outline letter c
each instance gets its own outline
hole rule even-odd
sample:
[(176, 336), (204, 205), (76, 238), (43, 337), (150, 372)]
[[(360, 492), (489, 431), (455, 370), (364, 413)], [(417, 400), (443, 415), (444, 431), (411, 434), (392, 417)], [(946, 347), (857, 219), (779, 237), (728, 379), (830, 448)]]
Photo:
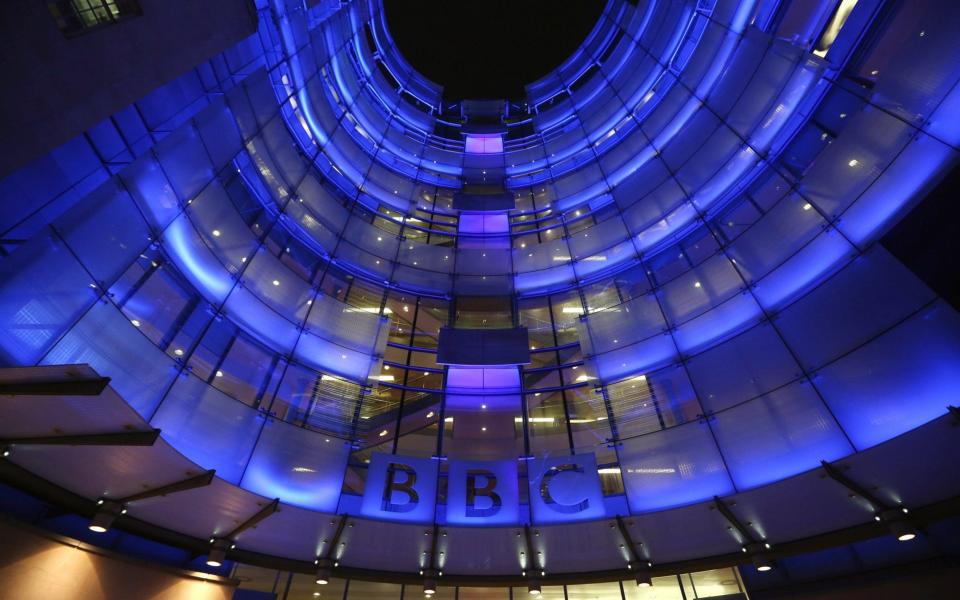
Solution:
[(540, 493), (545, 505), (555, 511), (564, 514), (571, 514), (581, 512), (585, 510), (589, 507), (589, 499), (585, 498), (581, 501), (575, 504), (562, 504), (554, 500), (550, 492), (549, 486), (553, 477), (563, 472), (573, 472), (583, 474), (583, 466), (571, 463), (553, 466), (543, 474), (540, 486)]

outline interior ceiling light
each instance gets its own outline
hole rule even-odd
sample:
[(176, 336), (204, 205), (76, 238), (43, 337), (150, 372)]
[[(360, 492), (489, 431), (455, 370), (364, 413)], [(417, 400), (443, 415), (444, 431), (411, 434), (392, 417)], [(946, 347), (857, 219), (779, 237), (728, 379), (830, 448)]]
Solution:
[(435, 571), (431, 570), (424, 570), (423, 591), (425, 596), (433, 596), (437, 591), (438, 583), (436, 578), (439, 574)]
[(213, 567), (220, 567), (226, 559), (226, 552), (236, 546), (231, 542), (231, 540), (223, 538), (213, 538), (211, 541), (211, 547), (206, 562), (207, 565)]
[(914, 540), (917, 536), (917, 530), (911, 525), (907, 519), (909, 511), (906, 507), (896, 507), (894, 508), (886, 509), (876, 516), (876, 520), (886, 523), (889, 531), (899, 541), (904, 542)]
[(769, 552), (770, 548), (770, 544), (765, 542), (757, 542), (749, 544), (742, 550), (749, 554), (752, 564), (758, 572), (766, 572), (772, 570), (775, 566), (775, 562), (772, 558)]
[(116, 502), (105, 499), (100, 499), (97, 503), (98, 508), (93, 518), (88, 526), (88, 530), (98, 533), (103, 533), (110, 529), (117, 517), (127, 512), (123, 506)]
[(636, 561), (628, 563), (628, 570), (632, 570), (637, 587), (648, 587), (652, 586), (652, 563), (648, 561)]
[(328, 559), (317, 559), (315, 562), (316, 566), (315, 583), (319, 585), (327, 585), (330, 581), (332, 577), (332, 569), (333, 563)]

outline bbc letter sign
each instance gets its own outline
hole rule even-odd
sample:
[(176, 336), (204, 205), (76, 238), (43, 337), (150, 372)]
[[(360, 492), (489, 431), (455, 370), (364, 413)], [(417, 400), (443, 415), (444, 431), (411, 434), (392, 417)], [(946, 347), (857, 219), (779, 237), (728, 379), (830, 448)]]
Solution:
[[(447, 476), (446, 523), (458, 525), (493, 526), (513, 525), (527, 522), (527, 508), (520, 506), (517, 460), (485, 461), (450, 460)], [(604, 518), (606, 512), (594, 454), (581, 454), (534, 459), (527, 462), (531, 520), (536, 523), (560, 523)], [(370, 518), (395, 521), (425, 523), (436, 521), (438, 461), (432, 459), (375, 453), (371, 459), (360, 513)]]

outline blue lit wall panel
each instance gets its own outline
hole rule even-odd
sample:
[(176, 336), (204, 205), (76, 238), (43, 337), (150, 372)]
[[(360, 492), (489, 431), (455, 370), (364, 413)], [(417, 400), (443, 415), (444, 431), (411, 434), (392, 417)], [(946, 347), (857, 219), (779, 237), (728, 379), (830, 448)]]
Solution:
[(827, 408), (808, 382), (802, 381), (779, 389), (760, 398), (718, 413), (711, 424), (733, 480), (739, 490), (755, 487), (785, 478), (819, 466), (821, 460), (834, 461), (851, 453), (853, 449)]
[(157, 160), (149, 154), (145, 154), (122, 171), (119, 176), (127, 190), (133, 197), (144, 215), (153, 228), (160, 229), (164, 227), (178, 215), (180, 211), (178, 199), (172, 185), (167, 178)]
[(307, 323), (310, 332), (340, 345), (369, 354), (376, 354), (383, 351), (383, 330), (386, 324), (386, 319), (369, 310), (362, 310), (325, 295), (320, 295), (310, 301), (310, 311)]
[(615, 271), (624, 265), (638, 262), (636, 250), (632, 242), (628, 239), (620, 243), (602, 250), (595, 254), (573, 263), (575, 273), (579, 279), (584, 280), (589, 278), (594, 279), (600, 276), (600, 274), (609, 271)]
[(738, 403), (758, 396), (800, 376), (801, 370), (771, 324), (763, 323), (690, 359), (687, 364), (691, 379), (696, 387), (705, 409), (715, 411), (724, 409)]
[(246, 139), (257, 133), (259, 126), (247, 93), (247, 85), (253, 81), (251, 80), (246, 80), (230, 89), (225, 95), (225, 99), (228, 107), (233, 115), (242, 138)]
[(350, 449), (348, 442), (276, 420), (270, 419), (265, 424), (251, 456), (241, 482), (242, 487), (266, 497), (279, 497), (284, 502), (324, 512), (334, 513), (337, 508)]
[(778, 318), (778, 328), (805, 368), (817, 366), (854, 348), (903, 318), (933, 298), (932, 293), (913, 275), (881, 248), (875, 247), (872, 252), (859, 258), (800, 300), (783, 311)]
[(682, 365), (670, 365), (659, 370), (634, 375), (614, 384), (607, 384), (607, 395), (610, 401), (618, 433), (621, 438), (629, 438), (681, 424), (694, 419), (705, 412), (691, 383), (686, 371)]
[(824, 223), (823, 219), (811, 205), (798, 195), (793, 195), (781, 201), (749, 230), (732, 242), (728, 253), (736, 262), (739, 269), (748, 280), (757, 280), (801, 248), (822, 230)]
[(625, 440), (619, 454), (622, 476), (632, 512), (645, 512), (693, 503), (732, 493), (734, 488), (708, 426), (704, 423), (694, 422), (661, 431)]
[(223, 269), (231, 274), (237, 274), (244, 270), (244, 264), (251, 259), (258, 244), (257, 240), (250, 228), (243, 220), (237, 209), (231, 202), (230, 197), (219, 181), (214, 180), (188, 205), (186, 212), (198, 235), (223, 265)]
[(189, 127), (178, 129), (162, 140), (155, 148), (158, 160), (177, 195), (182, 199), (192, 199), (213, 176), (213, 166), (199, 134), (195, 129)]
[(371, 371), (371, 367), (378, 361), (377, 357), (369, 352), (353, 350), (305, 332), (301, 335), (294, 351), (294, 355), (299, 360), (317, 369), (335, 373), (356, 381), (365, 381)]
[(310, 302), (314, 292), (308, 283), (282, 263), (280, 259), (267, 251), (259, 251), (248, 260), (241, 281), (244, 289), (261, 301), (266, 306), (296, 323), (302, 322), (311, 308)]
[(582, 318), (579, 323), (582, 340), (588, 336), (595, 353), (604, 353), (654, 336), (665, 331), (666, 325), (657, 298), (652, 294), (645, 294), (626, 303), (603, 310), (590, 313)]
[(758, 301), (764, 309), (770, 311), (777, 310), (804, 293), (828, 277), (834, 269), (844, 266), (854, 255), (855, 249), (837, 230), (828, 230), (815, 238), (780, 266), (757, 283), (753, 291)]
[(730, 298), (743, 287), (743, 282), (735, 268), (724, 255), (715, 255), (714, 257), (664, 285), (660, 293), (660, 301), (667, 316), (673, 324), (681, 323), (706, 311)]
[(225, 311), (230, 315), (232, 320), (271, 348), (283, 353), (289, 353), (293, 348), (300, 334), (297, 326), (287, 318), (268, 307), (254, 295), (244, 287), (238, 286), (232, 292), (224, 305)]
[[(86, 137), (78, 136), (53, 150), (47, 155), (0, 179), (0, 197), (5, 199), (0, 216), (0, 231), (17, 231), (21, 234), (32, 234), (47, 221), (39, 221), (28, 230), (21, 231), (18, 225), (48, 199), (64, 195), (71, 196), (67, 202), (74, 201), (97, 186), (109, 176), (100, 163), (94, 147)], [(78, 195), (70, 195), (69, 188), (79, 182), (80, 191)], [(6, 201), (17, 197), (17, 202)]]
[(874, 238), (897, 217), (901, 215), (911, 199), (923, 193), (936, 173), (946, 165), (956, 162), (958, 155), (956, 151), (930, 136), (920, 133), (904, 150), (878, 179), (846, 212), (843, 220), (838, 226), (844, 234), (857, 243), (863, 244)]
[(90, 194), (54, 223), (56, 229), (94, 278), (101, 283), (111, 283), (150, 243), (150, 232), (140, 213), (132, 200), (115, 179), (112, 179)]
[(308, 165), (296, 151), (295, 147), (292, 143), (291, 135), (280, 118), (274, 118), (263, 130), (262, 134), (266, 148), (270, 153), (283, 179), (291, 186), (299, 182), (303, 177)]
[(273, 156), (269, 151), (265, 139), (261, 136), (255, 136), (245, 146), (253, 167), (245, 172), (248, 177), (258, 173), (260, 180), (258, 184), (267, 194), (265, 198), (273, 201), (279, 207), (285, 206), (289, 199), (289, 190), (297, 182), (288, 182), (284, 177)]
[(218, 304), (224, 300), (234, 285), (233, 279), (198, 235), (186, 214), (182, 214), (167, 226), (162, 242), (173, 262), (201, 294), (212, 303)]
[(859, 451), (921, 425), (944, 413), (947, 405), (954, 402), (956, 390), (960, 388), (960, 316), (942, 301), (938, 301), (859, 349), (822, 369), (814, 380), (827, 402)]
[(0, 347), (3, 351), (3, 361), (11, 365), (34, 364), (61, 333), (95, 302), (98, 292), (93, 281), (62, 242), (46, 232), (22, 246), (0, 263)]
[(111, 378), (110, 386), (145, 419), (149, 419), (157, 407), (166, 389), (177, 373), (177, 366), (174, 361), (160, 350), (137, 328), (110, 303), (98, 302), (73, 326), (43, 358), (43, 364), (69, 364), (86, 363), (102, 376)]
[(663, 333), (621, 349), (612, 351), (593, 357), (598, 374), (603, 381), (615, 381), (626, 376), (647, 371), (661, 366), (674, 360), (677, 354), (676, 347), (673, 340), (669, 334)]
[(212, 162), (216, 166), (227, 164), (241, 149), (241, 140), (234, 115), (222, 100), (217, 100), (197, 115), (195, 119), (195, 124), (204, 146), (209, 154)]
[[(908, 124), (882, 111), (856, 110), (844, 118), (850, 120), (845, 131), (820, 153), (805, 178), (804, 194), (826, 214), (839, 214), (848, 208), (873, 182), (878, 171), (885, 169), (892, 158), (909, 144), (918, 131)], [(852, 133), (858, 131), (870, 131), (875, 135), (867, 142)], [(862, 104), (863, 100), (858, 98), (857, 102)]]
[(209, 386), (196, 377), (186, 375), (177, 379), (151, 420), (151, 424), (161, 430), (162, 437), (188, 458), (204, 468), (216, 470), (219, 477), (232, 483), (239, 484), (263, 424), (264, 417), (261, 413)]
[(754, 299), (750, 294), (744, 292), (739, 294), (700, 316), (678, 327), (674, 335), (678, 347), (681, 352), (694, 352), (700, 350), (717, 341), (757, 322), (762, 316), (761, 310)]

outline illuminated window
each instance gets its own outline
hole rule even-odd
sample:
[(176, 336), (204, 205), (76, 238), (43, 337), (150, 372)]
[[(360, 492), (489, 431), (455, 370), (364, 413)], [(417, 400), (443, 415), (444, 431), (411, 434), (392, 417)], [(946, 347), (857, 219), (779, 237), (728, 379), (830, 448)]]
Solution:
[(465, 151), (468, 153), (503, 153), (503, 143), (501, 135), (497, 134), (475, 134), (466, 136), (466, 146)]
[(856, 5), (858, 0), (841, 0), (837, 5), (831, 17), (825, 26), (817, 42), (813, 54), (824, 58), (839, 34)]
[(68, 36), (76, 35), (100, 26), (113, 23), (143, 14), (137, 0), (59, 0), (48, 4), (51, 13), (54, 17), (61, 31)]

